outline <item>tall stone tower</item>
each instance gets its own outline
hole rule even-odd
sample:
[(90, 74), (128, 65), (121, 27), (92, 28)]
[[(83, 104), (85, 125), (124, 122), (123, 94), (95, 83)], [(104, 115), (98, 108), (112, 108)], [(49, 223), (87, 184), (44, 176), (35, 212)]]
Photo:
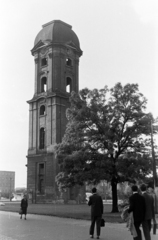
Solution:
[(64, 134), (67, 122), (66, 115), (66, 110), (69, 106), (69, 99), (71, 91), (78, 92), (79, 84), (79, 59), (82, 54), (78, 37), (73, 31), (71, 26), (59, 20), (55, 20), (45, 24), (42, 29), (37, 35), (35, 39), (34, 46), (31, 52), (34, 57), (35, 65), (34, 95), (32, 99), (28, 101), (29, 107), (29, 145), (27, 159), (27, 188), (30, 193), (32, 193), (33, 198), (33, 202), (47, 202), (56, 199), (58, 193), (55, 181), (55, 177), (58, 172), (58, 165), (54, 155), (54, 145), (62, 141), (62, 138)]

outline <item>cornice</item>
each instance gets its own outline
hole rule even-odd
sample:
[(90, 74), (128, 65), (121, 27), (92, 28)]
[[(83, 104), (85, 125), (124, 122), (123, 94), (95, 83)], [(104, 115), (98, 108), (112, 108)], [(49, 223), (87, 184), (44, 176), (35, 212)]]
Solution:
[(47, 99), (53, 97), (59, 97), (67, 99), (69, 99), (69, 98), (71, 94), (66, 92), (52, 91), (54, 92), (51, 92), (41, 93), (35, 96), (30, 100), (27, 101), (27, 103), (31, 103), (36, 102), (40, 99), (43, 98)]
[[(25, 157), (28, 158), (33, 158), (45, 156), (45, 157), (49, 156), (53, 156), (54, 154), (54, 152), (48, 152), (45, 150), (43, 150), (43, 153), (31, 154), (29, 154)], [(39, 150), (38, 149), (38, 151), (39, 151)], [(45, 159), (45, 161), (46, 161), (46, 160)]]
[[(80, 48), (79, 50), (72, 41), (68, 42), (65, 44), (66, 43), (53, 42), (49, 41), (51, 42), (43, 42), (40, 40), (33, 48), (31, 51), (32, 55), (36, 54), (37, 52), (40, 53), (42, 49), (43, 52), (47, 50), (47, 49), (51, 47), (53, 51), (54, 46), (55, 48), (57, 47), (71, 49), (70, 53), (71, 51), (76, 52), (79, 57), (83, 54), (83, 52)], [(45, 48), (46, 50), (43, 49)]]

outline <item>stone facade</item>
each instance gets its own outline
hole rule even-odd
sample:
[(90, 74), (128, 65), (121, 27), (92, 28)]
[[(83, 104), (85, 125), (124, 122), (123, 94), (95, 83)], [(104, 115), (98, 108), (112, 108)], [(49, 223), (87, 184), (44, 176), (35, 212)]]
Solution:
[(65, 132), (67, 121), (66, 114), (66, 110), (69, 106), (69, 99), (71, 91), (78, 92), (79, 70), (79, 58), (82, 54), (77, 36), (72, 30), (71, 26), (61, 21), (57, 20), (44, 25), (42, 30), (38, 34), (35, 40), (35, 45), (31, 51), (35, 61), (35, 80), (34, 95), (32, 99), (28, 101), (29, 107), (29, 145), (27, 159), (27, 189), (32, 195), (32, 202), (47, 202), (55, 200), (60, 197), (55, 181), (55, 177), (58, 172), (58, 164), (54, 154), (54, 146), (62, 141), (62, 138)]

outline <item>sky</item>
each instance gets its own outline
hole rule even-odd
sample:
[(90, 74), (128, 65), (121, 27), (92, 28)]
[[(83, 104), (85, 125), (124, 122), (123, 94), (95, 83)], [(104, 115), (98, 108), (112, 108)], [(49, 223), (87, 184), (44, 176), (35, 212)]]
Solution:
[(158, 7), (158, 0), (43, 0), (5, 0), (1, 1), (0, 16), (0, 44), (1, 48), (0, 63), (0, 107), (1, 111), (0, 120), (1, 129), (0, 142), (0, 171), (15, 171), (15, 187), (26, 187), (27, 172), (26, 163), (27, 165), (28, 137), (29, 115), (29, 107), (26, 101), (32, 99), (34, 92), (34, 58), (29, 51), (33, 48), (35, 38), (38, 33), (44, 24), (53, 20), (61, 20), (71, 25), (73, 30), (78, 36), (83, 54), (80, 59), (79, 68), (79, 83), (80, 89), (87, 87), (91, 89), (96, 88), (102, 88), (106, 85), (112, 88), (118, 81), (124, 85), (128, 83), (138, 83), (140, 92), (148, 99), (147, 111), (152, 112), (155, 118), (158, 116), (158, 109), (157, 105), (158, 99)]

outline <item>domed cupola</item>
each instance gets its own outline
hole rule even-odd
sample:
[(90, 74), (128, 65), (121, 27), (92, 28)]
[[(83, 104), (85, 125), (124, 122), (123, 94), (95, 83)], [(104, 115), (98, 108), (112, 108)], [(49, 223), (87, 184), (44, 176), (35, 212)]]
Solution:
[(33, 49), (31, 51), (35, 61), (35, 89), (34, 96), (32, 100), (38, 99), (44, 96), (46, 97), (52, 93), (59, 92), (64, 95), (73, 91), (78, 92), (79, 88), (78, 79), (79, 59), (82, 54), (82, 50), (80, 49), (80, 45), (79, 40), (77, 36), (72, 29), (72, 26), (59, 20), (55, 20), (48, 23), (44, 24), (42, 29), (36, 36)]
[(45, 24), (42, 26), (43, 28), (37, 35), (35, 39), (34, 46), (33, 50), (32, 48), (32, 54), (37, 47), (38, 49), (38, 45), (42, 42), (47, 45), (50, 44), (58, 44), (69, 45), (75, 49), (82, 55), (82, 50), (81, 52), (79, 40), (77, 36), (73, 30), (72, 31), (72, 26), (62, 21), (58, 20), (54, 20)]

